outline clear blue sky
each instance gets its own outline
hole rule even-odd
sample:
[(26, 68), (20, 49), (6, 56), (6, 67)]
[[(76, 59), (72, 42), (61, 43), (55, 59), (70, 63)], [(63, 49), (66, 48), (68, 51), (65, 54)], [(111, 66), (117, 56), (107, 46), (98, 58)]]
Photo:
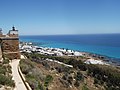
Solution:
[(0, 0), (0, 27), (3, 28), (3, 32), (6, 33), (14, 24), (18, 30), (19, 28), (19, 33), (22, 35), (38, 35), (65, 34), (82, 34), (101, 33), (120, 33), (120, 0)]

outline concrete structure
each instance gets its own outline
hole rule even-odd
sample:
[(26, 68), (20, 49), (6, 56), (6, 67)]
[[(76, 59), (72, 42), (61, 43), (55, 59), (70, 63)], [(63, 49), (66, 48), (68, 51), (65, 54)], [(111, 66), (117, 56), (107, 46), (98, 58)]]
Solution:
[(2, 32), (2, 30), (0, 30), (0, 42), (2, 54), (2, 57), (4, 57), (8, 58), (12, 60), (13, 59), (19, 59), (20, 57), (19, 47), (19, 43), (18, 30), (15, 30), (15, 28), (13, 25), (12, 30), (9, 30), (9, 33), (7, 35), (3, 35)]
[(8, 36), (13, 37), (18, 37), (18, 29), (17, 31), (13, 25), (12, 30), (9, 30), (8, 35)]
[[(13, 79), (15, 83), (15, 87), (14, 90), (27, 90), (27, 89), (22, 79), (19, 74), (18, 70), (19, 62), (21, 60), (17, 59), (15, 60), (13, 60), (10, 64), (12, 68), (12, 73)], [(22, 73), (21, 72), (21, 74), (22, 74)]]

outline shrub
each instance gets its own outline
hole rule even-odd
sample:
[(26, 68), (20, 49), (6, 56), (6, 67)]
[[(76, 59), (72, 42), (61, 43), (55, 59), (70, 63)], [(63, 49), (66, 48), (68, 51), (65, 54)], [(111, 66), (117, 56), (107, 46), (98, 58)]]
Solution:
[(74, 83), (75, 87), (79, 87), (80, 85), (80, 83), (81, 82), (77, 81)]
[(94, 84), (98, 84), (99, 80), (95, 78), (94, 79)]
[(47, 75), (45, 79), (45, 81), (44, 86), (47, 87), (48, 87), (49, 83), (53, 80), (53, 77), (51, 75)]
[(37, 90), (44, 90), (44, 89), (43, 85), (39, 83), (38, 86)]
[(9, 64), (9, 59), (4, 59), (3, 62), (3, 64)]
[(14, 80), (13, 82), (12, 77), (7, 77), (3, 75), (0, 75), (0, 84), (9, 86), (14, 87), (15, 85)]
[(9, 64), (7, 67), (9, 73), (12, 73), (11, 68), (11, 66)]
[(75, 77), (76, 80), (79, 81), (83, 79), (83, 76), (81, 72), (79, 71), (78, 71), (76, 76)]
[(7, 73), (6, 67), (2, 67), (4, 66), (0, 67), (0, 74), (4, 74), (5, 76), (6, 71)]
[(89, 90), (87, 86), (85, 85), (83, 85), (82, 90)]

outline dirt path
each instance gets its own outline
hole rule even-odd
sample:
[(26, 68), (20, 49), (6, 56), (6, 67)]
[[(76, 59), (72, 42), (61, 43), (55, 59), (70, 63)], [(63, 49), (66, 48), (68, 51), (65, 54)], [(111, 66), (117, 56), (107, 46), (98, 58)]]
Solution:
[(15, 89), (13, 90), (27, 90), (18, 72), (18, 68), (19, 62), (21, 60), (14, 60), (10, 63), (12, 68), (12, 73), (13, 79), (15, 82)]

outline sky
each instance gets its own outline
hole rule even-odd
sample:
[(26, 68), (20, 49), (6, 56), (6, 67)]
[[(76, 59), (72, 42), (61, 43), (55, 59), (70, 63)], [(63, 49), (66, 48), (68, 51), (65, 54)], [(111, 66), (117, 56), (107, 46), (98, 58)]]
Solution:
[(47, 35), (66, 34), (93, 34), (116, 33), (120, 33), (120, 0), (0, 0), (0, 28), (2, 28), (3, 32), (3, 33), (7, 33), (11, 28), (14, 25), (19, 31), (20, 35)]

